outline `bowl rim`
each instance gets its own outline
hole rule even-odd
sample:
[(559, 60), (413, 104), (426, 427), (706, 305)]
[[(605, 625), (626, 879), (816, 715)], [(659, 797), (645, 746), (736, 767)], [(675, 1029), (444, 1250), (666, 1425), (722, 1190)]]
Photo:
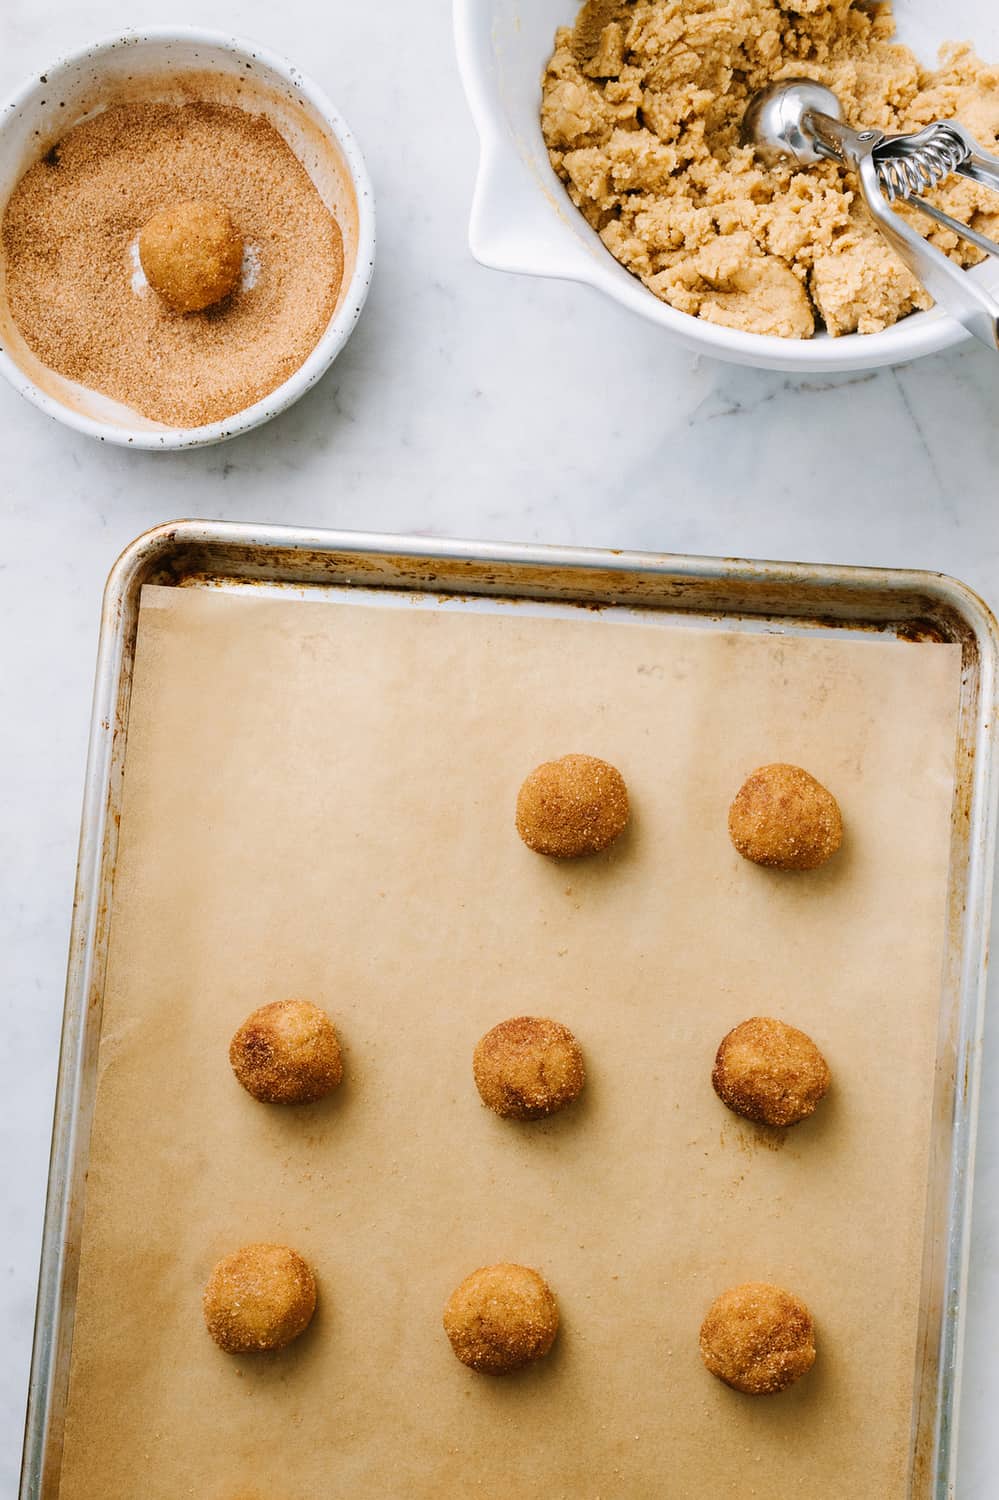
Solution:
[[(609, 264), (585, 248), (576, 226), (563, 222), (554, 196), (547, 199), (547, 218), (564, 244), (564, 257), (558, 251), (538, 254), (526, 231), (519, 239), (515, 227), (498, 236), (491, 227), (498, 220), (494, 209), (515, 171), (539, 203), (547, 197), (522, 155), (499, 93), (499, 75), (492, 59), (493, 30), (483, 39), (483, 17), (495, 14), (495, 0), (453, 0), (452, 19), (458, 66), (468, 106), (478, 134), (480, 151), (468, 231), (469, 248), (476, 261), (489, 268), (589, 285), (653, 324), (663, 327), (693, 351), (737, 363), (792, 372), (846, 372), (894, 366), (971, 341), (971, 335), (939, 306), (912, 313), (881, 332), (795, 340), (732, 329), (684, 313), (661, 301), (615, 260), (599, 241)], [(566, 207), (592, 236), (553, 171), (551, 186), (564, 194)], [(624, 283), (615, 273), (623, 269), (630, 280)]]
[(306, 360), (282, 383), (255, 403), (219, 421), (192, 427), (159, 426), (135, 428), (103, 421), (77, 411), (41, 389), (4, 348), (0, 347), (0, 372), (17, 391), (49, 416), (82, 433), (113, 445), (155, 451), (166, 451), (199, 447), (226, 441), (261, 425), (294, 403), (321, 378), (346, 343), (363, 309), (373, 274), (376, 246), (376, 224), (373, 186), (359, 145), (351, 127), (322, 88), (281, 54), (244, 37), (209, 28), (178, 24), (121, 29), (59, 56), (53, 63), (36, 71), (0, 104), (0, 130), (29, 104), (39, 87), (52, 85), (63, 72), (124, 49), (158, 43), (183, 43), (212, 47), (261, 64), (295, 89), (316, 111), (338, 145), (349, 171), (357, 206), (357, 245), (353, 273), (341, 303)]

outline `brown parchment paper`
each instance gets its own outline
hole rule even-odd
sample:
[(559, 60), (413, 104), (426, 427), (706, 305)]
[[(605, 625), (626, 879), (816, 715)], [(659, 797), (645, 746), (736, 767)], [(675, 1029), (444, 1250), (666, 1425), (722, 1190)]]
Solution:
[[(468, 1500), (839, 1500), (897, 1500), (906, 1488), (959, 686), (958, 648), (681, 628), (612, 618), (378, 606), (147, 587), (141, 612), (62, 1479), (61, 1500)], [(702, 1369), (696, 1339), (707, 1304), (728, 1284), (773, 1279), (805, 1297), (816, 1316), (820, 1357), (810, 1377), (779, 1397), (751, 1399), (728, 1390)], [(202, 1326), (200, 1292), (215, 1258), (250, 1240), (287, 1241), (316, 1266), (321, 1304), (311, 1331), (280, 1355), (233, 1359), (216, 1350)], [(521, 1377), (478, 1377), (454, 1360), (440, 1325), (444, 1299), (467, 1271), (502, 1258), (539, 1267), (559, 1296), (564, 1324), (553, 1356)], [(709, 1086), (714, 1048), (732, 1024), (758, 1013), (779, 1015), (811, 1032), (829, 1058), (835, 1085), (815, 1117), (788, 1134), (759, 1132), (724, 1109)], [(620, 766), (633, 792), (634, 826), (618, 848), (585, 863), (550, 863), (522, 846), (511, 821), (519, 781), (537, 762), (571, 749), (600, 754)], [(818, 873), (784, 876), (742, 862), (726, 837), (726, 807), (746, 772), (776, 758), (804, 763), (841, 799), (848, 835), (841, 857)], [(346, 1082), (330, 1100), (300, 1110), (262, 1107), (236, 1085), (226, 1061), (231, 1032), (257, 1004), (297, 993), (332, 1013), (345, 1046)], [(470, 1078), (472, 1046), (489, 1025), (517, 1013), (552, 1014), (575, 1029), (590, 1075), (580, 1104), (549, 1123), (505, 1123), (482, 1109)]]

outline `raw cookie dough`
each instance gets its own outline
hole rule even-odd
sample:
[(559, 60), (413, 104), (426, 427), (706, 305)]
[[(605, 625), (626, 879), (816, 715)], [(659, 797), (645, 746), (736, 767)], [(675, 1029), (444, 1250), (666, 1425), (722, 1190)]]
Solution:
[(811, 1115), (830, 1086), (830, 1072), (824, 1057), (807, 1034), (777, 1019), (756, 1017), (741, 1023), (725, 1036), (717, 1051), (711, 1082), (720, 1099), (735, 1113), (756, 1122), (779, 1127), (793, 1126)]
[(502, 1117), (523, 1120), (533, 1120), (551, 1115), (576, 1099), (585, 1084), (585, 1072), (582, 1052), (572, 1032), (559, 1022), (547, 1018), (517, 1017), (497, 1024), (478, 1042), (473, 1057), (474, 1079), (483, 1103)]
[(512, 1263), (501, 1263), (476, 1270), (455, 1289), (445, 1307), (443, 1324), (457, 1359), (472, 1369), (493, 1375), (512, 1372), (547, 1355), (555, 1341), (559, 1320), (557, 1301), (544, 1279), (533, 1269)]
[(288, 999), (268, 1004), (253, 1012), (233, 1036), (229, 1051), (230, 1064), (237, 1079), (253, 1097), (264, 1103), (297, 1104), (312, 1102), (323, 1097), (340, 1084), (343, 1072), (340, 1046), (335, 1028), (326, 1013), (310, 1002), (299, 999)]
[(310, 1267), (296, 1251), (282, 1245), (250, 1244), (217, 1262), (204, 1292), (203, 1307), (206, 1325), (214, 1341), (227, 1353), (246, 1353), (281, 1349), (298, 1337), (309, 1326), (317, 1301), (316, 1283)]
[(180, 313), (200, 311), (222, 300), (234, 290), (240, 277), (244, 249), (242, 239), (226, 209), (212, 202), (192, 200), (170, 206), (153, 215), (140, 230), (138, 245), (140, 262), (149, 284), (173, 311)]
[(837, 853), (842, 844), (843, 830), (841, 812), (834, 796), (808, 772), (794, 765), (776, 763), (759, 768), (746, 780), (731, 804), (728, 821), (730, 836), (735, 847), (743, 857), (757, 864), (784, 870), (810, 870), (820, 866)]
[[(845, 0), (676, 0), (588, 0), (572, 28), (560, 28), (543, 83), (542, 125), (551, 160), (571, 198), (616, 257), (662, 300), (684, 312), (733, 329), (803, 339), (822, 323), (831, 334), (878, 331), (932, 301), (875, 229), (850, 173), (830, 161), (803, 169), (763, 167), (738, 139), (746, 104), (759, 88), (782, 77), (809, 76), (836, 92), (848, 122), (892, 131), (916, 130), (938, 118), (958, 118), (988, 151), (999, 141), (999, 69), (984, 65), (967, 46), (946, 46), (937, 72), (922, 69), (912, 51), (890, 43), (894, 23), (889, 5), (866, 8)], [(933, 198), (952, 215), (994, 237), (999, 227), (999, 199), (985, 189), (957, 178)], [(976, 264), (983, 254), (934, 224), (928, 237), (962, 265)]]
[(727, 1290), (711, 1306), (700, 1330), (700, 1351), (707, 1370), (733, 1388), (750, 1395), (773, 1394), (786, 1388), (810, 1370), (816, 1358), (813, 1320), (804, 1302), (777, 1286), (751, 1282)]
[(621, 773), (609, 763), (590, 755), (570, 754), (538, 766), (525, 780), (518, 795), (516, 810), (516, 826), (521, 837), (532, 850), (552, 857), (573, 858), (600, 852), (616, 840), (626, 827), (630, 813), (627, 788)]

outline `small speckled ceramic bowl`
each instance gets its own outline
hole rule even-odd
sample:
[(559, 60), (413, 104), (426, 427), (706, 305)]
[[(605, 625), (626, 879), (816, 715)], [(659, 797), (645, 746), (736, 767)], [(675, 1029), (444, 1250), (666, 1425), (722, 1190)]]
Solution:
[(321, 377), (346, 343), (363, 308), (372, 275), (375, 251), (374, 197), (362, 155), (349, 127), (320, 89), (288, 62), (248, 42), (195, 28), (177, 27), (125, 33), (64, 58), (26, 84), (0, 109), (0, 205), (4, 205), (26, 169), (69, 128), (123, 92), (149, 99), (170, 98), (170, 79), (194, 73), (205, 76), (207, 95), (225, 100), (239, 80), (241, 104), (267, 116), (293, 150), (340, 226), (344, 244), (344, 275), (337, 305), (324, 334), (303, 364), (269, 395), (225, 420), (192, 428), (173, 428), (144, 418), (138, 412), (63, 377), (42, 364), (23, 341), (6, 304), (3, 257), (0, 249), (0, 371), (17, 390), (53, 417), (99, 440), (148, 449), (176, 449), (217, 443), (256, 427), (292, 404)]

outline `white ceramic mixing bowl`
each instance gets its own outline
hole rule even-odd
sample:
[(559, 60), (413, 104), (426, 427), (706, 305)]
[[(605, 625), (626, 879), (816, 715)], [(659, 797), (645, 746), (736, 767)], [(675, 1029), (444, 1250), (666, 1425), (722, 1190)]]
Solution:
[[(912, 315), (882, 333), (796, 341), (751, 334), (714, 325), (677, 311), (659, 300), (613, 258), (570, 201), (550, 165), (540, 129), (540, 83), (557, 26), (572, 23), (581, 0), (454, 0), (455, 35), (461, 76), (480, 139), (481, 153), (469, 233), (471, 251), (482, 264), (499, 270), (573, 280), (591, 285), (657, 325), (692, 350), (741, 364), (794, 371), (849, 371), (899, 363), (958, 344), (969, 337), (961, 326), (938, 309)], [(898, 34), (929, 65), (943, 40), (972, 40), (983, 59), (999, 62), (999, 3), (995, 0), (895, 0)], [(994, 261), (969, 272), (999, 291), (999, 265)]]
[(219, 442), (255, 427), (292, 404), (319, 379), (344, 346), (360, 315), (371, 279), (375, 252), (374, 196), (361, 153), (349, 127), (321, 90), (285, 60), (249, 42), (192, 27), (172, 27), (120, 34), (62, 59), (33, 78), (0, 109), (0, 211), (25, 170), (72, 125), (101, 109), (115, 93), (139, 94), (145, 99), (171, 99), (172, 79), (197, 72), (205, 79), (204, 94), (227, 102), (238, 79), (240, 104), (268, 117), (302, 163), (340, 227), (344, 244), (344, 274), (338, 302), (327, 328), (308, 358), (289, 378), (266, 397), (225, 420), (192, 428), (170, 428), (45, 368), (25, 343), (10, 315), (4, 292), (3, 258), (0, 252), (0, 373), (38, 407), (72, 427), (104, 441), (148, 449), (178, 449)]

